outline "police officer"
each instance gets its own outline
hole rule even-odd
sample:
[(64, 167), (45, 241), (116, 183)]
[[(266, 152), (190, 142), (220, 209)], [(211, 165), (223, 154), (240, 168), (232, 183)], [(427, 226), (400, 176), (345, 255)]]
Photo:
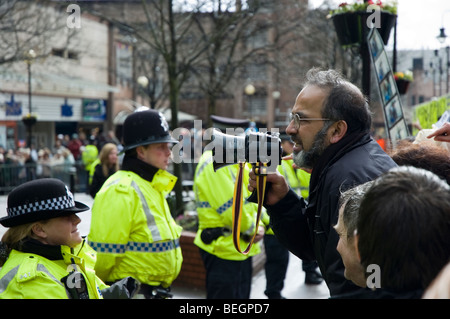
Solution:
[(97, 194), (93, 206), (90, 232), (88, 237), (89, 243), (99, 254), (95, 269), (100, 277), (106, 282), (114, 282), (128, 276), (138, 279), (141, 283), (141, 292), (145, 298), (165, 298), (169, 296), (170, 286), (179, 274), (183, 260), (179, 240), (182, 228), (176, 224), (170, 212), (166, 197), (178, 179), (167, 171), (171, 154), (171, 145), (178, 142), (170, 136), (168, 123), (161, 113), (147, 108), (130, 114), (126, 119), (123, 126), (124, 157), (121, 169), (107, 179)]
[[(234, 246), (231, 232), (232, 226), (232, 207), (235, 181), (238, 173), (238, 165), (228, 165), (214, 171), (212, 151), (205, 151), (202, 155), (196, 168), (194, 179), (194, 185), (199, 221), (199, 228), (194, 242), (199, 248), (206, 270), (206, 287), (208, 299), (250, 299), (252, 272), (252, 257), (260, 252), (259, 242), (253, 245), (248, 255), (240, 254)], [(243, 206), (241, 224), (241, 236), (240, 247), (246, 248), (249, 242), (242, 238), (249, 238), (258, 226), (259, 232), (256, 241), (262, 239), (264, 232), (264, 226), (255, 225), (256, 218), (257, 204), (246, 202)], [(243, 124), (236, 120), (212, 116), (216, 128), (235, 127)], [(244, 192), (243, 197), (247, 198), (250, 194), (245, 186), (242, 190)], [(248, 178), (248, 167), (244, 173), (244, 186)]]
[(136, 282), (131, 278), (126, 278), (122, 281), (117, 283), (114, 288), (108, 288), (94, 272), (95, 252), (85, 242), (78, 231), (77, 226), (81, 220), (77, 214), (89, 210), (88, 206), (74, 200), (73, 196), (64, 183), (57, 179), (46, 178), (27, 182), (15, 188), (8, 196), (8, 215), (0, 220), (1, 225), (9, 228), (3, 237), (0, 246), (0, 299), (87, 299), (116, 298), (130, 298), (136, 289)]

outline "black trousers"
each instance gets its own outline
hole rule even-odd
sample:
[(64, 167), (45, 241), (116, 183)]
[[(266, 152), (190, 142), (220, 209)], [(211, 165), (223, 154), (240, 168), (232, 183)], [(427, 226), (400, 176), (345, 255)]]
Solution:
[(265, 267), (266, 281), (266, 289), (264, 292), (266, 296), (270, 299), (277, 299), (281, 298), (281, 292), (284, 286), (284, 282), (287, 270), (289, 259), (289, 252), (278, 240), (274, 235), (264, 235), (264, 241), (266, 257)]
[(207, 299), (249, 299), (250, 295), (252, 275), (252, 258), (250, 257), (243, 261), (226, 260), (217, 257), (199, 248), (206, 270), (206, 281)]

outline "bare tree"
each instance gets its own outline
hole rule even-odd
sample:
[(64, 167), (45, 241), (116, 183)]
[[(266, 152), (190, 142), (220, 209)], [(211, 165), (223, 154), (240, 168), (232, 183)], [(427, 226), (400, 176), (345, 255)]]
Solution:
[[(0, 5), (0, 65), (19, 61), (23, 61), (28, 58), (27, 53), (31, 48), (35, 51), (38, 58), (44, 58), (52, 53), (52, 48), (55, 42), (54, 38), (57, 33), (60, 37), (58, 41), (62, 47), (66, 47), (73, 38), (74, 31), (69, 30), (66, 26), (66, 21), (67, 15), (65, 12), (67, 5), (56, 4), (48, 0), (25, 1), (17, 0), (3, 0)], [(64, 34), (60, 31), (65, 29)], [(61, 10), (65, 11), (61, 15)]]
[[(191, 30), (194, 23), (192, 17), (197, 11), (201, 5), (192, 9), (194, 11), (186, 11), (182, 9), (175, 13), (173, 0), (142, 0), (140, 4), (136, 3), (127, 7), (134, 14), (114, 15), (109, 15), (105, 8), (100, 5), (91, 8), (91, 12), (109, 21), (123, 32), (136, 39), (140, 52), (145, 52), (144, 47), (148, 48), (147, 54), (152, 56), (153, 60), (161, 58), (163, 65), (160, 69), (166, 71), (166, 84), (171, 112), (171, 127), (175, 129), (178, 125), (178, 108), (180, 88), (186, 80), (192, 65), (207, 48), (208, 44), (197, 42), (192, 43)], [(175, 187), (176, 199), (176, 215), (183, 209), (182, 195), (181, 164), (174, 163), (174, 174), (179, 178)], [(152, 61), (146, 61), (143, 65), (151, 65)], [(151, 96), (152, 92), (147, 90)], [(157, 101), (153, 101), (156, 106)], [(183, 46), (183, 50), (179, 49)]]
[[(196, 27), (194, 36), (199, 39), (206, 48), (199, 59), (191, 66), (191, 71), (198, 84), (198, 88), (206, 98), (208, 102), (208, 115), (216, 114), (216, 101), (221, 95), (226, 94), (226, 88), (228, 83), (233, 80), (237, 73), (251, 57), (255, 57), (259, 53), (264, 52), (265, 47), (248, 47), (247, 43), (249, 39), (256, 37), (257, 33), (264, 33), (267, 29), (267, 25), (256, 22), (258, 6), (254, 6), (250, 11), (250, 8), (243, 9), (239, 2), (222, 0), (217, 2), (215, 6), (213, 6), (202, 12), (198, 12), (192, 17)], [(211, 121), (209, 115), (207, 120)]]

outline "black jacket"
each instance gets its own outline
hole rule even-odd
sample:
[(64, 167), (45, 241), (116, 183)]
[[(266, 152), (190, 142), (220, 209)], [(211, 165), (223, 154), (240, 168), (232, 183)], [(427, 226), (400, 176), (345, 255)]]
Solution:
[(394, 162), (367, 133), (352, 145), (344, 150), (333, 155), (321, 169), (316, 180), (314, 190), (310, 184), (309, 200), (308, 204), (291, 190), (283, 200), (272, 206), (265, 206), (271, 218), (272, 228), (277, 238), (294, 254), (304, 260), (317, 260), (319, 266), (325, 281), (330, 291), (331, 296), (350, 292), (360, 288), (344, 278), (344, 266), (340, 255), (336, 249), (339, 237), (333, 227), (337, 223), (338, 215), (338, 203), (341, 192), (358, 185), (374, 179), (391, 168), (397, 166)]
[(96, 193), (100, 190), (104, 183), (108, 178), (110, 176), (115, 173), (115, 169), (111, 168), (108, 171), (108, 176), (103, 175), (103, 168), (101, 163), (100, 163), (95, 166), (94, 174), (92, 180), (92, 182), (89, 187), (89, 192), (93, 199), (94, 198), (95, 198)]

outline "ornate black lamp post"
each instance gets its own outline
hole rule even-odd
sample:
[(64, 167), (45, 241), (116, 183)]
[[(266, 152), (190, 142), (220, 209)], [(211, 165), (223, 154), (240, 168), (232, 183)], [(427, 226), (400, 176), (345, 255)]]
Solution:
[[(449, 78), (450, 58), (450, 46), (448, 46), (444, 49), (446, 49), (447, 60), (446, 67), (446, 93), (448, 94), (450, 89), (449, 86), (450, 86), (449, 82)], [(446, 42), (447, 36), (445, 33), (445, 28), (443, 27), (441, 28), (440, 29), (440, 33), (437, 37), (438, 41), (442, 44), (443, 44)]]
[(22, 120), (25, 125), (26, 125), (27, 129), (27, 147), (31, 147), (32, 139), (32, 126), (36, 123), (37, 119), (35, 115), (33, 115), (32, 110), (32, 98), (31, 89), (32, 91), (31, 82), (31, 65), (34, 61), (36, 54), (34, 50), (30, 49), (26, 54), (26, 58), (25, 62), (27, 63), (28, 79), (28, 95), (29, 113), (23, 116)]

